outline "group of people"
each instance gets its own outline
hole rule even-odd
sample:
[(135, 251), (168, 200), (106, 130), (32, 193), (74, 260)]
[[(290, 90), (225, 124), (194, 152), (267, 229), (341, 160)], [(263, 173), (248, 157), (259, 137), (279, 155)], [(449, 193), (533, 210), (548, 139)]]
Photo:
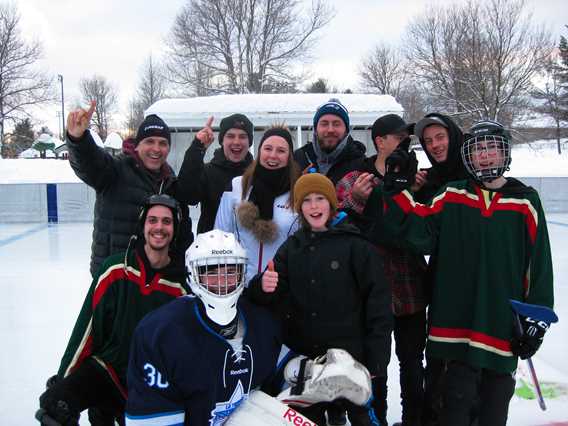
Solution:
[[(518, 357), (527, 358), (537, 351), (549, 323), (520, 315), (521, 330), (517, 330), (510, 300), (552, 308), (553, 300), (551, 255), (543, 209), (535, 190), (504, 174), (511, 161), (511, 135), (500, 123), (489, 121), (478, 122), (466, 133), (447, 115), (431, 113), (414, 125), (391, 113), (376, 119), (370, 132), (377, 154), (365, 158), (365, 145), (351, 137), (348, 109), (334, 98), (315, 110), (312, 141), (297, 150), (286, 126), (276, 125), (263, 132), (252, 157), (254, 125), (244, 114), (234, 114), (220, 120), (219, 145), (208, 164), (203, 160), (214, 139), (212, 116), (190, 144), (177, 178), (166, 160), (172, 144), (168, 125), (156, 115), (147, 115), (137, 132), (134, 151), (114, 158), (94, 143), (88, 129), (95, 105), (69, 113), (67, 127), (70, 165), (81, 179), (96, 190), (91, 269), (93, 280), (56, 375), (49, 379), (36, 416), (42, 424), (77, 425), (80, 413), (86, 409), (93, 425), (222, 424), (257, 387), (273, 395), (281, 391), (280, 369), (293, 357), (321, 358), (331, 348), (343, 349), (368, 370), (373, 397), (362, 406), (342, 397), (297, 407), (297, 411), (316, 424), (343, 425), (387, 425), (387, 374), (393, 333), (400, 372), (402, 426), (505, 425)], [(409, 148), (411, 134), (418, 139), (432, 166), (418, 170), (415, 154)], [(187, 205), (200, 204), (201, 214), (194, 238)]]

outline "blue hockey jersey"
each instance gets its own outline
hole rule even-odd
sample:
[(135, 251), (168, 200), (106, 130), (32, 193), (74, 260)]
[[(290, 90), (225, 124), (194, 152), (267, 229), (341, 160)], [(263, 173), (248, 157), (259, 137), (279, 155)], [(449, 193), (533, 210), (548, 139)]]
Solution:
[(277, 325), (269, 313), (262, 308), (252, 305), (242, 298), (238, 304), (239, 321), (245, 328), (242, 345), (235, 349), (226, 339), (211, 329), (204, 320), (198, 308), (199, 300), (191, 296), (178, 298), (147, 315), (138, 325), (133, 339), (128, 370), (128, 397), (126, 409), (126, 425), (222, 425), (250, 391), (261, 386), (274, 373), (281, 348), (281, 341)]

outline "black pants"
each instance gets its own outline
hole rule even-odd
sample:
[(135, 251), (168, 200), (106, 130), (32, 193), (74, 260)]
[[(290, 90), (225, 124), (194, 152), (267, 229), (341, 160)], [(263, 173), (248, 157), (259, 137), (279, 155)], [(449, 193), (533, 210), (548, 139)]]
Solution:
[(396, 317), (394, 319), (394, 329), (395, 351), (399, 362), (402, 412), (402, 422), (404, 426), (421, 426), (422, 409), (424, 397), (424, 370), (423, 361), (426, 342), (426, 311), (421, 311), (411, 315)]
[(84, 410), (89, 408), (89, 418), (92, 425), (103, 426), (113, 426), (115, 417), (120, 424), (124, 424), (124, 416), (125, 400), (120, 393), (106, 372), (92, 359), (86, 359), (78, 369), (46, 390), (40, 397), (40, 405), (53, 419), (58, 420), (59, 414), (57, 409), (58, 401), (64, 401), (71, 412), (78, 414)]
[(476, 368), (459, 361), (449, 361), (447, 364), (445, 381), (442, 393), (443, 397), (443, 406), (440, 415), (440, 426), (469, 426), (472, 422), (472, 414), (475, 404), (479, 404), (478, 416), (477, 421), (479, 425), (488, 426), (505, 426), (507, 421), (509, 402), (514, 392), (515, 382), (512, 374), (502, 373), (487, 369)]
[(424, 396), (422, 420), (423, 426), (439, 426), (440, 414), (442, 409), (443, 397), (442, 393), (445, 386), (446, 372), (446, 362), (440, 359), (428, 357), (426, 357), (426, 362), (424, 386)]
[[(418, 426), (422, 424), (421, 420), (424, 397), (424, 369), (423, 362), (426, 339), (426, 311), (421, 311), (411, 315), (394, 317), (394, 330), (395, 350), (399, 363), (401, 393), (402, 419), (404, 426)], [(387, 378), (377, 378), (372, 381), (374, 386), (373, 392), (374, 396), (373, 407), (377, 416), (386, 425), (387, 401)]]
[[(346, 400), (338, 400), (333, 402), (334, 405), (343, 405), (343, 409), (347, 411), (348, 418), (352, 426), (378, 426), (379, 424), (371, 407), (359, 406), (353, 404)], [(329, 407), (331, 403), (318, 403), (308, 407), (300, 408), (296, 408), (299, 412), (320, 426), (325, 426), (326, 424), (325, 412)]]

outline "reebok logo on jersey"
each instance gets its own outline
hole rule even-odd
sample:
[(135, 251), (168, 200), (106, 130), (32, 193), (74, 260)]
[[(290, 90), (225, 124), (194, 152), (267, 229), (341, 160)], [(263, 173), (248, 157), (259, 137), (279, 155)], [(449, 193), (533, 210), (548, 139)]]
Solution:
[(249, 372), (249, 369), (247, 368), (243, 368), (245, 369), (234, 370), (230, 370), (230, 375), (237, 375), (244, 374)]
[(212, 249), (211, 252), (212, 255), (226, 255), (233, 254), (233, 252), (232, 250), (228, 250), (224, 249), (218, 250)]

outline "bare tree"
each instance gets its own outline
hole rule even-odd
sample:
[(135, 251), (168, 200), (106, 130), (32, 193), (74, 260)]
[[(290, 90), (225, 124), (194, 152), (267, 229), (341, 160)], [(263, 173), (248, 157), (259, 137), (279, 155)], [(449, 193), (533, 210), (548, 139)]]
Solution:
[(96, 74), (89, 78), (80, 79), (80, 89), (83, 100), (83, 102), (88, 103), (92, 100), (96, 100), (96, 107), (93, 115), (92, 120), (97, 132), (102, 139), (106, 139), (110, 126), (113, 113), (117, 110), (117, 104), (118, 104), (116, 91), (112, 85), (105, 77)]
[(550, 35), (544, 28), (533, 23), (530, 14), (525, 13), (525, 0), (486, 0), (482, 3), (472, 0), (462, 4), (457, 4), (444, 8), (430, 8), (412, 21), (406, 32), (405, 43), (408, 56), (412, 63), (410, 70), (429, 87), (431, 96), (437, 99), (439, 105), (451, 113), (466, 113), (472, 118), (488, 118), (510, 122), (532, 86), (531, 81), (551, 52), (552, 44)]
[(140, 79), (136, 93), (136, 98), (141, 104), (143, 109), (146, 109), (154, 103), (166, 96), (167, 84), (161, 64), (152, 57), (150, 54), (143, 66), (140, 77)]
[(127, 116), (125, 124), (130, 134), (134, 133), (144, 118), (144, 111), (157, 101), (166, 97), (167, 87), (167, 81), (165, 76), (163, 67), (160, 62), (155, 60), (152, 55), (149, 55), (142, 67), (140, 73), (140, 78), (137, 90), (135, 94), (129, 103)]
[(55, 98), (52, 89), (52, 80), (45, 72), (36, 68), (37, 61), (41, 59), (43, 54), (41, 42), (37, 41), (26, 42), (22, 36), (19, 26), (20, 17), (14, 4), (0, 4), (0, 156), (2, 156), (5, 126), (8, 121), (15, 122), (23, 116), (29, 116), (27, 111), (28, 107), (51, 101)]
[(169, 74), (172, 81), (191, 88), (195, 94), (228, 93), (261, 93), (284, 89), (293, 90), (300, 77), (294, 74), (294, 65), (306, 62), (318, 31), (329, 22), (332, 13), (322, 0), (313, 0), (309, 12), (300, 11), (301, 0), (190, 0), (177, 16), (168, 42), (170, 49)]
[(426, 97), (426, 90), (414, 75), (408, 71), (409, 63), (402, 50), (381, 42), (373, 48), (371, 52), (364, 57), (359, 67), (359, 74), (363, 90), (394, 96), (403, 107), (405, 111), (405, 118), (409, 121), (417, 121), (425, 115), (428, 109), (428, 105)]
[(363, 59), (359, 69), (359, 74), (364, 88), (374, 90), (381, 94), (388, 94), (398, 98), (404, 82), (408, 75), (406, 70), (407, 66), (407, 62), (401, 51), (384, 43), (380, 43), (374, 47), (372, 51)]
[(142, 105), (138, 102), (136, 98), (134, 98), (129, 101), (126, 119), (124, 123), (128, 133), (128, 136), (133, 136), (135, 135), (140, 124), (144, 118), (144, 109)]
[(564, 121), (568, 121), (568, 110), (563, 102), (563, 97), (566, 93), (566, 89), (563, 88), (561, 79), (562, 67), (560, 58), (556, 56), (552, 56), (547, 62), (542, 75), (543, 79), (543, 83), (532, 91), (532, 95), (538, 104), (534, 108), (535, 111), (550, 117), (554, 120), (556, 130), (557, 148), (558, 154), (561, 154), (561, 145), (560, 141), (561, 131), (561, 125)]

